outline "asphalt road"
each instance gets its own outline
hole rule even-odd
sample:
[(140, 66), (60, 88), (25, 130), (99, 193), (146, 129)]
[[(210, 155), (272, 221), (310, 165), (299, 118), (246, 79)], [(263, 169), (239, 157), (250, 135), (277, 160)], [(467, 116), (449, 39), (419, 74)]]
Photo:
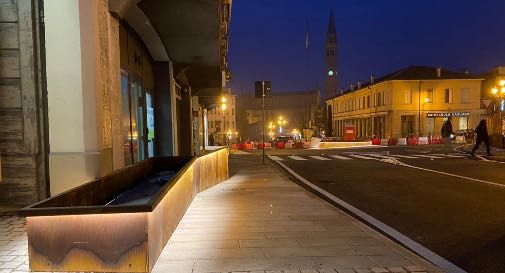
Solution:
[[(320, 150), (276, 150), (266, 152), (272, 155), (307, 180), (392, 227), (431, 250), (469, 272), (505, 272), (505, 163), (488, 162), (455, 153), (453, 147), (435, 146), (342, 149)], [(403, 166), (379, 161), (387, 158), (410, 166)]]

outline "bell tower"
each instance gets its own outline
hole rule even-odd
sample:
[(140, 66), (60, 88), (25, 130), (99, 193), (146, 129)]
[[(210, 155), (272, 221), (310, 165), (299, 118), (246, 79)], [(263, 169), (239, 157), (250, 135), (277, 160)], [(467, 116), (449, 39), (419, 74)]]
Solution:
[(336, 29), (334, 19), (333, 11), (331, 9), (330, 14), (328, 28), (326, 38), (325, 64), (325, 77), (324, 96), (323, 100), (332, 97), (336, 96), (338, 87), (338, 53), (337, 40)]

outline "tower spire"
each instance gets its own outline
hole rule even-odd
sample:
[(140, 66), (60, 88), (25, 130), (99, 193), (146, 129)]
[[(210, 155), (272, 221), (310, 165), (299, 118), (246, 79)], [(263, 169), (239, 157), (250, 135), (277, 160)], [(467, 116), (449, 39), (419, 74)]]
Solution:
[(325, 83), (324, 94), (323, 98), (327, 99), (333, 97), (337, 94), (337, 90), (339, 86), (338, 81), (339, 74), (338, 71), (338, 53), (337, 38), (334, 15), (331, 8), (329, 19), (328, 28), (326, 36), (325, 61), (326, 69), (325, 74)]
[(335, 19), (334, 21), (333, 8), (332, 10), (331, 8), (330, 13), (328, 28), (328, 34), (336, 34)]

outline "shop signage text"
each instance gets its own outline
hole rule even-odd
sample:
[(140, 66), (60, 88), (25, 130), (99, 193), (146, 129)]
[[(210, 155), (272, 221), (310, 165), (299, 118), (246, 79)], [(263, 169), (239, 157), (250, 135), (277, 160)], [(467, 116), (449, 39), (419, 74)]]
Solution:
[(468, 112), (455, 112), (453, 113), (427, 113), (427, 117), (465, 117), (470, 115), (470, 113)]

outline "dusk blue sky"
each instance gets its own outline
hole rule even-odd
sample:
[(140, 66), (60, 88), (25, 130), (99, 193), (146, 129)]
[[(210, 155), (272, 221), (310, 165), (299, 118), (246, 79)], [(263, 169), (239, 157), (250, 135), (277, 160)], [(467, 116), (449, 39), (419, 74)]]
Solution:
[[(237, 93), (253, 92), (255, 80), (271, 80), (273, 92), (298, 91), (313, 88), (318, 85), (323, 88), (325, 68), (324, 64), (325, 40), (330, 10), (333, 7), (338, 38), (340, 84), (345, 88), (359, 80), (367, 81), (371, 75), (380, 76), (410, 65), (418, 65), (441, 66), (448, 69), (460, 70), (467, 68), (473, 73), (481, 73), (499, 65), (505, 65), (505, 0), (334, 0), (234, 0), (233, 4), (229, 46), (229, 64), (233, 77), (229, 85)], [(309, 61), (307, 66), (305, 54), (305, 36), (307, 16), (309, 21)]]

